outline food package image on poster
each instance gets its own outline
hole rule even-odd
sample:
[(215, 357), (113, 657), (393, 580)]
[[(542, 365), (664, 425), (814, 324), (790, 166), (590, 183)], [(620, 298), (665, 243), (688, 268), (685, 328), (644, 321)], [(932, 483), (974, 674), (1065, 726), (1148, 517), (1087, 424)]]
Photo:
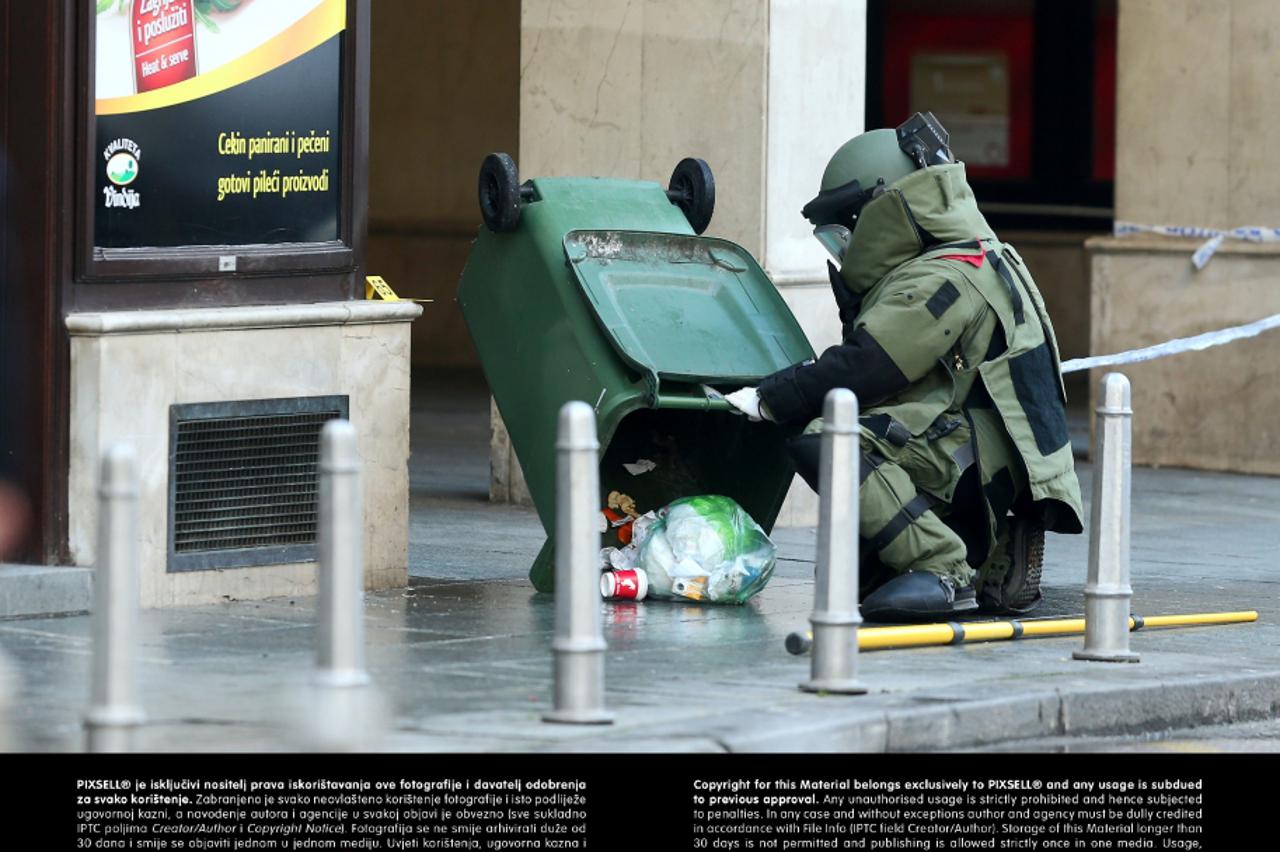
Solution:
[(162, 88), (196, 76), (195, 43), (195, 21), (192, 4), (170, 0), (136, 0), (133, 4), (131, 37), (133, 42), (133, 69), (137, 91), (142, 92)]
[(910, 111), (932, 111), (950, 132), (951, 149), (970, 166), (1004, 169), (1011, 165), (1011, 101), (1009, 57), (998, 53), (946, 53), (920, 52), (911, 56)]
[(100, 249), (328, 242), (340, 238), (342, 121), (342, 63), (346, 22), (344, 0), (101, 0), (96, 5), (94, 101), (96, 122), (94, 244)]

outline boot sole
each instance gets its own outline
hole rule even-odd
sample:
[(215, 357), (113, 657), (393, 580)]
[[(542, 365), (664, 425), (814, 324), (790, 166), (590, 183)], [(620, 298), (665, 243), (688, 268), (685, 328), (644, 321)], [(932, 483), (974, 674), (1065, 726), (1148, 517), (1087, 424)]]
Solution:
[(1013, 614), (1023, 614), (1030, 611), (1040, 604), (1042, 597), (1040, 589), (1045, 545), (1045, 532), (1042, 527), (1020, 524), (1015, 536), (1015, 552), (1025, 555), (1025, 571), (1021, 590), (1017, 597), (1008, 603), (1007, 608)]

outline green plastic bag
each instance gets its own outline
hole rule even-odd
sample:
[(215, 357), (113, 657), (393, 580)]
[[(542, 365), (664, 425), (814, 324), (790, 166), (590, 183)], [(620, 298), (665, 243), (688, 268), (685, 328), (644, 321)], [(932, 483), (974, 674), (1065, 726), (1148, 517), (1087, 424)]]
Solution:
[(659, 512), (659, 519), (650, 529), (640, 549), (638, 565), (648, 576), (649, 597), (672, 600), (686, 600), (704, 603), (744, 603), (764, 588), (773, 574), (776, 563), (776, 547), (758, 524), (733, 500), (725, 496), (709, 495), (677, 499)]

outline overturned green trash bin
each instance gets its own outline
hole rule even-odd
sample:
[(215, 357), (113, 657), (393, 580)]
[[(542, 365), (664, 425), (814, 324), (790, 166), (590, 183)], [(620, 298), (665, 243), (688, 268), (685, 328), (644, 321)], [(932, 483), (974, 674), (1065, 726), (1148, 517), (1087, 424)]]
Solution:
[[(638, 513), (657, 509), (680, 497), (718, 493), (735, 499), (766, 531), (772, 528), (793, 476), (782, 427), (737, 416), (721, 395), (814, 355), (807, 339), (770, 280), (749, 253), (732, 242), (695, 234), (706, 227), (715, 193), (710, 172), (701, 160), (682, 160), (667, 191), (655, 182), (593, 178), (545, 178), (518, 184), (514, 165), (506, 155), (489, 155), (481, 172), (480, 199), (486, 225), (475, 240), (459, 286), (458, 300), (548, 540), (529, 572), (537, 590), (552, 591), (556, 492), (556, 429), (558, 409), (569, 400), (585, 400), (597, 412), (601, 457), (601, 508), (614, 490), (633, 497)], [(605, 545), (619, 543), (606, 532)]]

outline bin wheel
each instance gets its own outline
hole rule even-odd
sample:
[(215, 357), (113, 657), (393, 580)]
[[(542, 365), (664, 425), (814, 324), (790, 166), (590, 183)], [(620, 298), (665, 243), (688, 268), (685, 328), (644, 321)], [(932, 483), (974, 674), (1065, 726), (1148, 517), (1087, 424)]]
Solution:
[(715, 181), (710, 168), (704, 160), (690, 157), (680, 161), (672, 174), (666, 196), (682, 210), (696, 234), (702, 234), (709, 225), (715, 207)]
[(507, 153), (491, 153), (485, 157), (480, 170), (478, 191), (479, 205), (484, 223), (491, 231), (499, 233), (512, 232), (517, 228), (520, 218), (520, 206), (521, 196), (516, 165)]

